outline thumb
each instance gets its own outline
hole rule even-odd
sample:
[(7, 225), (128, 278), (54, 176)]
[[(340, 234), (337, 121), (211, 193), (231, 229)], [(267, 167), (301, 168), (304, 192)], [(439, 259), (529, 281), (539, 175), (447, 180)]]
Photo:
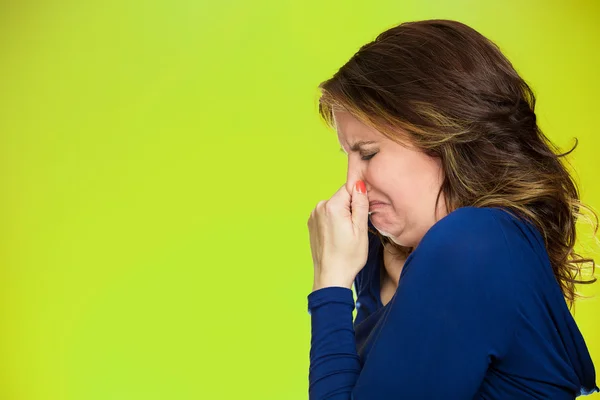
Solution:
[(353, 187), (351, 203), (352, 217), (353, 225), (361, 230), (368, 230), (368, 220), (369, 202), (365, 184), (362, 180), (358, 180)]

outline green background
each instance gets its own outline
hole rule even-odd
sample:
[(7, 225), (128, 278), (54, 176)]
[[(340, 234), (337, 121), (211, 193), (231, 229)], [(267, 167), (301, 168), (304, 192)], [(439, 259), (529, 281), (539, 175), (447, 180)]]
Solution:
[[(306, 300), (312, 286), (312, 262), (306, 221), (319, 200), (327, 199), (344, 183), (346, 162), (335, 136), (317, 115), (318, 83), (330, 77), (360, 46), (402, 21), (435, 18), (459, 19), (497, 42), (538, 96), (538, 117), (543, 131), (566, 151), (577, 136), (581, 144), (571, 158), (584, 200), (600, 210), (598, 122), (600, 7), (597, 1), (366, 1), (122, 1), (46, 1), (0, 2), (0, 217), (0, 398), (5, 400), (307, 399), (310, 334)], [(580, 301), (574, 314), (600, 371), (599, 299)], [(600, 282), (584, 291), (589, 295), (600, 295)], [(600, 257), (589, 239), (581, 243)]]

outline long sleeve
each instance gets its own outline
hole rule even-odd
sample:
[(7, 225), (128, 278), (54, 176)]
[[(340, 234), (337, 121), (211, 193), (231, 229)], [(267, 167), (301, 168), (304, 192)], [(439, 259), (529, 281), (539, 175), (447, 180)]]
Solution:
[(520, 305), (520, 293), (527, 281), (517, 278), (517, 272), (521, 266), (508, 245), (501, 227), (492, 214), (459, 209), (441, 220), (431, 228), (405, 263), (396, 293), (386, 308), (377, 338), (362, 369), (357, 352), (352, 322), (353, 300), (351, 290), (339, 287), (323, 288), (310, 294), (308, 299), (312, 328), (309, 380), (309, 399), (347, 400), (437, 398), (470, 399), (476, 395), (491, 361), (496, 358), (501, 359), (508, 349), (512, 340)]
[(309, 375), (309, 399), (321, 399), (336, 393), (342, 395), (351, 391), (355, 384), (361, 369), (359, 358), (357, 354), (352, 317), (355, 304), (351, 290), (343, 287), (326, 287), (309, 294), (309, 309), (311, 316), (311, 329), (312, 333), (310, 354), (311, 364)]

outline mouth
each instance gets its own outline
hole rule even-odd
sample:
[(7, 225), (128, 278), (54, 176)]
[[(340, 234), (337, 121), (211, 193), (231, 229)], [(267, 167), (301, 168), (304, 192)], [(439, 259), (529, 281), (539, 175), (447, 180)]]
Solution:
[(369, 216), (375, 212), (380, 208), (386, 206), (386, 204), (379, 202), (371, 202), (369, 206), (369, 210), (368, 214)]

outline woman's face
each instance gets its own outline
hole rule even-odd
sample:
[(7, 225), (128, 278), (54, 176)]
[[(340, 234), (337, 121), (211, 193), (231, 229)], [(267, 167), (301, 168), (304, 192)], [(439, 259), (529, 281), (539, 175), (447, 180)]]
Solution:
[[(348, 158), (346, 189), (352, 194), (352, 184), (359, 179), (365, 181), (370, 204), (370, 219), (372, 224), (382, 235), (387, 236), (395, 243), (408, 247), (416, 247), (424, 235), (435, 222), (447, 215), (443, 194), (440, 197), (437, 219), (435, 213), (435, 203), (443, 178), (443, 171), (439, 159), (431, 157), (417, 150), (411, 145), (401, 145), (387, 138), (376, 130), (364, 124), (347, 112), (333, 111), (339, 141)], [(371, 205), (375, 201), (385, 203), (380, 206)], [(360, 144), (361, 141), (373, 141), (369, 144)]]

